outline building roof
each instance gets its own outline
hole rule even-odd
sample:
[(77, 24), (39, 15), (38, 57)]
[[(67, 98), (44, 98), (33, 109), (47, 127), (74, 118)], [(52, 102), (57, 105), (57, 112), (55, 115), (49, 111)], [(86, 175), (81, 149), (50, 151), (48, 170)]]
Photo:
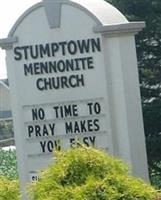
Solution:
[(9, 84), (8, 79), (0, 79), (0, 85), (4, 86), (5, 88), (9, 90)]
[(8, 86), (9, 86), (9, 80), (7, 79), (2, 79), (3, 82)]
[[(0, 110), (0, 120), (5, 119), (7, 119), (12, 117), (12, 113), (11, 113), (10, 109), (6, 110)], [(8, 79), (0, 79), (0, 88), (1, 86), (9, 92), (9, 86)], [(0, 102), (3, 106), (3, 100), (4, 102), (3, 97), (4, 96), (0, 97)]]

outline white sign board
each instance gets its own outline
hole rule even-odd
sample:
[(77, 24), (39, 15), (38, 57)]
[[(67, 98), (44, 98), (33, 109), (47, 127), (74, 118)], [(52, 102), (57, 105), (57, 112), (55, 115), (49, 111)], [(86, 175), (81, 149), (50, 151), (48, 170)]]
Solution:
[[(10, 33), (8, 39), (1, 41), (1, 46), (7, 49), (7, 63), (13, 106), (13, 112), (20, 179), (23, 186), (29, 181), (33, 181), (38, 179), (36, 171), (48, 165), (51, 160), (53, 150), (63, 150), (80, 143), (88, 146), (92, 146), (104, 149), (113, 154), (119, 155), (126, 160), (133, 164), (136, 161), (131, 152), (137, 141), (133, 140), (133, 134), (130, 130), (134, 130), (134, 126), (137, 126), (143, 142), (143, 132), (141, 118), (140, 108), (135, 108), (139, 105), (139, 98), (136, 65), (135, 47), (133, 45), (133, 36), (126, 36), (127, 27), (131, 35), (137, 30), (141, 29), (139, 23), (132, 27), (121, 13), (109, 4), (101, 0), (71, 1), (58, 1), (45, 0), (41, 3), (37, 4), (24, 13), (16, 23)], [(145, 172), (143, 176), (147, 177), (146, 165), (145, 144), (143, 143), (141, 148), (138, 148), (142, 155), (141, 167), (139, 166), (135, 171), (139, 174), (140, 169)], [(137, 99), (137, 105), (131, 110), (127, 109), (131, 103), (126, 91), (136, 87), (136, 91), (132, 91), (132, 95)], [(134, 122), (132, 126), (128, 124), (132, 116), (137, 116), (139, 125)], [(130, 71), (128, 67), (126, 72), (130, 77), (124, 76), (124, 70), (122, 66), (126, 68), (130, 64), (135, 67)], [(129, 50), (133, 53), (128, 57), (125, 55)], [(103, 26), (104, 22), (109, 22), (108, 26)], [(129, 79), (132, 74), (134, 77), (134, 81)], [(125, 81), (130, 83), (128, 90)], [(120, 31), (122, 37), (118, 36)], [(132, 114), (132, 110), (137, 111)], [(122, 36), (125, 31), (125, 37)]]
[[(110, 132), (107, 119), (108, 111), (104, 61), (101, 39), (97, 34), (90, 38), (90, 29), (87, 37), (80, 33), (81, 30), (76, 30), (78, 39), (68, 38), (67, 36), (68, 29), (64, 31), (66, 35), (59, 36), (55, 36), (55, 30), (53, 30), (52, 37), (57, 39), (52, 40), (50, 37), (40, 37), (36, 34), (35, 38), (25, 45), (28, 42), (19, 43), (15, 44), (11, 53), (12, 59), (12, 64), (16, 69), (16, 80), (18, 87), (19, 98), (21, 113), (21, 124), (23, 131), (25, 143), (23, 147), (28, 157), (28, 172), (39, 169), (40, 165), (38, 159), (45, 154), (51, 154), (53, 149), (60, 150), (65, 149), (79, 142), (88, 146), (91, 145), (108, 149), (112, 143), (110, 136)], [(45, 29), (40, 25), (41, 32)], [(61, 28), (57, 32), (62, 33)], [(37, 37), (37, 43), (34, 42)], [(33, 38), (34, 31), (31, 35)], [(34, 155), (34, 159), (30, 158)]]
[[(96, 23), (87, 14), (76, 8), (64, 4), (62, 7), (61, 28), (50, 29), (45, 13), (44, 7), (39, 7), (24, 18), (13, 34), (19, 37), (18, 42), (14, 44), (12, 49), (7, 52), (7, 63), (9, 67), (8, 72), (10, 77), (10, 83), (14, 82), (15, 86), (11, 85), (13, 87), (15, 115), (15, 132), (17, 140), (16, 145), (22, 147), (17, 147), (24, 161), (23, 171), (26, 180), (33, 180), (33, 173), (35, 178), (36, 171), (47, 165), (51, 159), (53, 150), (64, 150), (78, 143), (88, 146), (103, 148), (112, 152), (112, 144), (110, 127), (109, 122), (108, 96), (106, 87), (106, 83), (104, 57), (101, 35), (93, 32), (93, 27)], [(71, 12), (75, 16), (73, 27), (66, 25), (69, 20), (64, 15)], [(83, 19), (83, 29), (80, 19)], [(39, 18), (42, 23), (37, 23)]]

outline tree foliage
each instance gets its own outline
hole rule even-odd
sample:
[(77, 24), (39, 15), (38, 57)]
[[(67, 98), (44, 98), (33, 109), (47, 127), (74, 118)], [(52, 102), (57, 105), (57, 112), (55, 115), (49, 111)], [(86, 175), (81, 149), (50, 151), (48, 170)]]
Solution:
[[(140, 81), (141, 94), (142, 100), (143, 113), (145, 133), (146, 137), (146, 141), (148, 157), (148, 161), (151, 174), (156, 174), (158, 178), (156, 179), (158, 180), (157, 185), (161, 186), (161, 128), (161, 1), (159, 0), (110, 0), (108, 1), (118, 8), (122, 13), (126, 15), (129, 21), (146, 21), (146, 28), (136, 36), (137, 51)], [(159, 178), (160, 176), (160, 182)]]
[(17, 179), (18, 175), (17, 174), (17, 163), (15, 150), (9, 150), (5, 151), (7, 150), (0, 149), (0, 176), (4, 176), (9, 179)]
[(145, 184), (142, 180), (134, 178), (128, 175), (127, 166), (121, 161), (111, 156), (106, 154), (102, 151), (91, 148), (83, 147), (81, 148), (75, 148), (68, 151), (64, 153), (61, 152), (57, 153), (57, 160), (55, 164), (51, 164), (48, 168), (41, 173), (39, 181), (32, 183), (29, 190), (30, 196), (35, 200), (74, 200), (119, 200), (123, 199), (130, 200), (152, 200), (156, 199), (157, 193), (150, 185)]

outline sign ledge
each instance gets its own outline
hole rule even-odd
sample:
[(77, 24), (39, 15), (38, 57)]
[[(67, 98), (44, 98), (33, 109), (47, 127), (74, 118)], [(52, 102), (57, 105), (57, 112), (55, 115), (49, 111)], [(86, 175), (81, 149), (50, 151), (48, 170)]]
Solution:
[(140, 21), (142, 22), (131, 22), (119, 24), (109, 25), (98, 25), (93, 28), (93, 30), (95, 33), (99, 33), (103, 34), (112, 35), (123, 33), (133, 33), (135, 34), (142, 30), (146, 26), (144, 21)]
[(18, 42), (18, 37), (10, 37), (6, 38), (0, 39), (0, 47), (3, 49), (11, 49), (13, 45), (13, 44)]

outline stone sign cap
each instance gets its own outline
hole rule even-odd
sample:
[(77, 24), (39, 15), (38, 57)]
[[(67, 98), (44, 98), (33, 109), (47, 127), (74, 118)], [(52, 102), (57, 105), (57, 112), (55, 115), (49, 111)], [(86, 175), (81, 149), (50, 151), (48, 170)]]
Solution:
[(97, 23), (97, 24), (101, 24), (104, 25), (104, 24), (108, 25), (122, 23), (126, 23), (128, 22), (126, 18), (114, 7), (110, 4), (106, 2), (103, 0), (88, 0), (90, 1), (84, 0), (71, 0), (73, 1), (67, 0), (43, 0), (44, 5), (46, 10), (46, 12), (51, 28), (58, 27), (60, 26), (60, 20), (61, 6), (62, 4), (66, 4), (82, 9), (89, 15), (94, 18)]
[(104, 25), (108, 25), (124, 23), (128, 23), (128, 20), (114, 7), (110, 4), (106, 2), (103, 0), (71, 0), (43, 0), (43, 2), (39, 3), (36, 4), (27, 10), (17, 21), (11, 30), (8, 36), (11, 37), (14, 33), (16, 29), (24, 18), (36, 9), (43, 6), (45, 7), (46, 14), (48, 18), (49, 24), (51, 28), (60, 27), (61, 6), (61, 4), (66, 4), (75, 7), (84, 11), (94, 19), (99, 26), (99, 24)]
[(37, 9), (41, 7), (44, 7), (50, 28), (59, 28), (61, 25), (61, 9), (63, 4), (69, 5), (70, 6), (75, 7), (83, 11), (92, 18), (93, 18), (97, 25), (92, 28), (94, 32), (111, 35), (119, 33), (136, 33), (141, 30), (145, 27), (145, 22), (128, 22), (128, 21), (124, 15), (117, 9), (109, 3), (103, 0), (49, 0), (43, 0), (42, 2), (38, 3), (31, 7), (25, 12), (20, 17), (16, 22), (10, 31), (8, 35), (8, 38), (2, 39), (0, 41), (0, 47), (3, 49), (7, 49), (12, 48), (12, 44), (18, 42), (18, 38), (14, 36), (14, 34), (17, 28), (25, 18)]

